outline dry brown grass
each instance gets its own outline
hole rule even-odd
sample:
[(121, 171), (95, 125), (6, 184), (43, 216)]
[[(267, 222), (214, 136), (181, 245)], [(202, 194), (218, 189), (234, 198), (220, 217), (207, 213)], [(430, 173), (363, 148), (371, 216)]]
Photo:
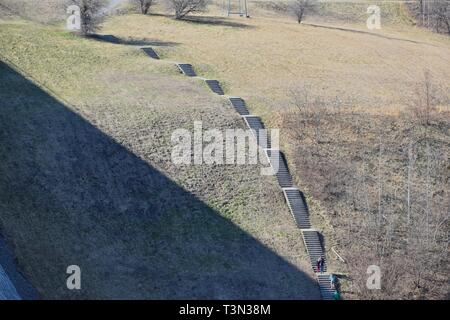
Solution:
[[(235, 27), (178, 21), (166, 17), (133, 15), (114, 18), (105, 25), (104, 32), (126, 37), (158, 39), (180, 43), (179, 46), (159, 49), (162, 54), (174, 60), (192, 62), (201, 74), (219, 78), (224, 83), (228, 93), (240, 95), (249, 102), (250, 106), (255, 113), (264, 114), (275, 112), (290, 104), (289, 97), (290, 90), (306, 85), (311, 85), (314, 94), (326, 97), (338, 96), (344, 100), (354, 100), (355, 105), (365, 108), (399, 106), (410, 93), (409, 89), (426, 67), (436, 75), (438, 81), (445, 82), (450, 76), (449, 58), (450, 42), (448, 38), (417, 30), (388, 28), (377, 32), (359, 33), (300, 25), (289, 19), (256, 17), (247, 19), (233, 17), (227, 21), (245, 26)], [(364, 30), (364, 26), (353, 26), (354, 29)]]
[[(318, 26), (298, 25), (295, 21), (276, 14), (256, 15), (249, 19), (235, 17), (225, 20), (215, 15), (214, 8), (211, 12), (199, 17), (197, 22), (176, 21), (164, 16), (127, 16), (114, 18), (105, 25), (104, 32), (126, 37), (156, 39), (178, 42), (180, 46), (156, 48), (166, 59), (192, 63), (199, 74), (223, 81), (227, 94), (241, 96), (246, 100), (252, 112), (262, 116), (270, 126), (282, 128), (282, 145), (289, 156), (298, 184), (308, 192), (313, 223), (324, 230), (329, 251), (331, 245), (342, 244), (342, 223), (346, 224), (344, 235), (353, 227), (346, 227), (354, 217), (350, 203), (337, 203), (322, 186), (327, 186), (326, 179), (337, 178), (327, 184), (339, 190), (339, 176), (345, 182), (345, 172), (336, 172), (331, 178), (326, 163), (335, 163), (334, 168), (340, 171), (338, 163), (352, 162), (359, 156), (358, 152), (368, 152), (364, 160), (372, 165), (372, 169), (376, 167), (376, 152), (364, 146), (372, 146), (379, 138), (377, 130), (386, 130), (386, 134), (395, 146), (397, 135), (404, 135), (404, 121), (397, 118), (410, 108), (408, 104), (415, 92), (416, 84), (421, 81), (425, 68), (433, 75), (434, 83), (444, 92), (448, 92), (450, 75), (450, 42), (447, 36), (438, 35), (406, 25), (383, 25), (383, 30), (372, 32), (365, 29), (365, 24), (343, 23)], [(314, 160), (307, 168), (301, 163), (305, 160), (308, 147), (315, 148), (314, 144), (291, 137), (287, 131), (291, 125), (282, 120), (288, 118), (293, 106), (292, 92), (305, 86), (309, 88), (309, 94), (324, 101), (340, 100), (347, 108), (340, 117), (331, 116), (326, 121), (335, 122), (325, 134), (337, 145), (316, 154), (325, 165), (326, 174), (315, 172)], [(392, 167), (386, 168), (387, 173), (398, 170), (397, 158), (402, 156), (394, 150), (386, 156)], [(445, 132), (439, 132), (438, 138), (445, 154), (447, 146)], [(403, 183), (402, 178), (393, 178), (390, 192)], [(346, 268), (337, 262), (332, 264), (332, 270), (339, 272)], [(448, 118), (448, 105), (439, 106), (443, 117)], [(392, 298), (404, 294), (399, 290), (385, 294)], [(348, 297), (354, 297), (347, 285)], [(337, 214), (342, 220), (336, 220), (332, 214)], [(298, 145), (303, 145), (299, 153)]]

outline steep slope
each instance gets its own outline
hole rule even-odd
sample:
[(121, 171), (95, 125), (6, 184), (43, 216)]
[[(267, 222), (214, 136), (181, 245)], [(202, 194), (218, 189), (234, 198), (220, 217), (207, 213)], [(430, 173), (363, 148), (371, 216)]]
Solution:
[[(343, 287), (347, 297), (386, 298), (433, 298), (445, 296), (448, 286), (443, 285), (448, 271), (444, 268), (438, 273), (433, 272), (432, 264), (447, 265), (445, 253), (446, 215), (448, 211), (448, 169), (445, 164), (450, 151), (449, 144), (450, 41), (448, 37), (403, 24), (383, 24), (381, 30), (369, 31), (363, 22), (300, 25), (289, 17), (253, 15), (251, 19), (221, 17), (210, 12), (179, 22), (162, 15), (148, 16), (136, 15), (116, 17), (105, 25), (104, 32), (132, 40), (151, 38), (156, 35), (180, 45), (158, 49), (164, 58), (192, 63), (201, 75), (220, 80), (227, 94), (241, 96), (247, 103), (251, 113), (262, 116), (265, 123), (274, 128), (280, 128), (282, 144), (295, 175), (295, 183), (305, 191), (311, 207), (313, 225), (320, 225), (328, 242), (327, 248), (335, 247), (354, 266), (349, 270), (330, 250), (327, 257), (336, 257), (330, 271), (348, 274), (353, 283), (345, 283)], [(386, 278), (402, 280), (385, 282), (390, 287), (380, 291), (366, 290), (366, 268), (374, 262), (382, 266)], [(424, 230), (436, 230), (436, 237), (427, 236), (434, 241), (419, 249)], [(428, 89), (430, 95), (430, 120), (423, 120), (426, 109), (424, 92)], [(413, 186), (408, 190), (408, 169), (416, 158)], [(407, 207), (413, 212), (414, 228), (406, 226)], [(416, 275), (427, 284), (426, 288), (417, 285)], [(428, 257), (431, 253), (433, 258), (420, 262), (414, 256)], [(409, 205), (406, 196), (411, 188), (413, 193)], [(427, 180), (427, 160), (430, 164)], [(396, 263), (399, 267), (389, 268)]]
[[(171, 161), (171, 133), (178, 128), (192, 129), (193, 121), (203, 121), (203, 128), (244, 128), (243, 123), (230, 107), (198, 83), (180, 76), (174, 67), (154, 62), (136, 47), (74, 37), (56, 28), (15, 21), (2, 24), (0, 30), (0, 54), (3, 60), (0, 69), (0, 195), (0, 229), (13, 249), (20, 267), (44, 298), (291, 298), (311, 299), (320, 298), (316, 282), (312, 279), (300, 233), (294, 225), (274, 177), (260, 176), (259, 167), (231, 165), (176, 166)], [(66, 287), (66, 268), (74, 263), (82, 269), (82, 291), (69, 291)], [(152, 38), (148, 43), (175, 47), (178, 43)]]

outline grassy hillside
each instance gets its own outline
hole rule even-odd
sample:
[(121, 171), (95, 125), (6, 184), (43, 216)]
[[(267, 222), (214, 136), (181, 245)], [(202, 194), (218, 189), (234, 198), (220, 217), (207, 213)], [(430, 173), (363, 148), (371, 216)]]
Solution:
[[(368, 18), (367, 9), (370, 5), (376, 5), (380, 8), (382, 24), (395, 25), (401, 24), (406, 25), (410, 25), (415, 24), (408, 10), (402, 2), (371, 1), (367, 0), (360, 0), (356, 1), (316, 1), (313, 6), (310, 6), (305, 13), (304, 20), (309, 21), (335, 23), (342, 23), (357, 24), (364, 26)], [(258, 16), (263, 15), (286, 16), (291, 15), (293, 19), (295, 17), (289, 9), (289, 3), (292, 1), (280, 0), (255, 0), (250, 1), (251, 15)]]
[[(204, 279), (216, 275), (217, 293), (225, 287), (230, 297), (253, 297), (255, 287), (238, 286), (248, 280), (251, 267), (264, 272), (277, 272), (276, 256), (282, 256), (299, 270), (308, 270), (302, 244), (273, 179), (260, 177), (256, 167), (196, 167), (176, 168), (170, 162), (170, 133), (175, 128), (192, 126), (193, 121), (201, 119), (211, 128), (242, 127), (242, 123), (222, 100), (207, 94), (204, 87), (192, 79), (180, 78), (172, 65), (150, 60), (129, 44), (152, 46), (166, 60), (192, 63), (199, 74), (220, 80), (227, 94), (243, 96), (252, 111), (272, 127), (281, 129), (282, 147), (286, 152), (297, 183), (308, 195), (313, 225), (324, 231), (332, 272), (347, 273), (343, 281), (344, 298), (438, 298), (447, 295), (447, 267), (435, 272), (435, 265), (447, 266), (446, 237), (448, 230), (449, 133), (450, 39), (392, 19), (378, 31), (367, 31), (364, 19), (328, 19), (329, 15), (305, 20), (319, 25), (298, 25), (294, 19), (260, 9), (251, 12), (252, 19), (219, 16), (219, 8), (212, 6), (210, 12), (177, 22), (158, 7), (150, 16), (131, 14), (107, 19), (102, 32), (121, 38), (123, 45), (76, 38), (56, 27), (44, 27), (22, 22), (3, 23), (0, 32), (0, 54), (38, 81), (89, 123), (78, 125), (88, 132), (95, 126), (102, 134), (86, 133), (80, 137), (61, 129), (64, 138), (46, 139), (47, 145), (67, 139), (71, 142), (62, 155), (54, 149), (54, 158), (33, 158), (28, 167), (44, 161), (44, 175), (31, 185), (55, 185), (54, 190), (64, 190), (58, 203), (72, 202), (63, 218), (93, 211), (82, 222), (73, 218), (62, 225), (88, 231), (80, 246), (64, 243), (69, 252), (53, 254), (59, 265), (55, 275), (72, 256), (97, 266), (90, 269), (96, 286), (86, 296), (116, 297), (121, 295), (97, 284), (109, 276), (104, 256), (112, 257), (111, 264), (128, 259), (119, 272), (123, 281), (131, 281), (130, 288), (145, 280), (158, 278), (161, 283), (157, 290), (149, 285), (135, 294), (140, 297), (169, 297), (174, 274), (180, 277), (182, 292), (195, 288), (195, 297), (211, 297), (204, 286), (197, 287), (187, 278)], [(52, 136), (52, 130), (42, 133), (36, 128), (52, 128), (39, 115), (18, 117), (31, 120), (24, 125), (8, 112), (3, 116), (12, 133), (19, 128), (34, 128), (23, 133), (25, 143), (7, 143), (22, 156), (33, 150), (30, 136)], [(157, 186), (169, 184), (180, 193), (180, 202), (192, 203), (201, 216), (193, 225), (191, 211), (168, 202), (172, 192), (149, 194), (148, 187), (156, 183), (138, 179), (128, 192), (130, 177), (156, 176), (163, 181)], [(300, 272), (301, 286), (287, 290), (284, 286), (290, 281), (284, 272), (274, 282), (257, 284), (274, 297), (306, 297), (310, 284)], [(218, 279), (229, 274), (227, 260), (236, 260), (233, 239), (223, 241), (236, 232), (250, 239), (252, 254), (239, 255), (241, 262), (227, 281), (237, 285), (227, 286)], [(4, 232), (14, 241), (24, 229), (15, 229), (20, 221), (15, 212), (22, 211), (5, 197), (2, 204), (11, 214), (2, 220)], [(369, 264), (381, 265), (383, 273), (383, 291), (365, 291), (366, 269)], [(177, 218), (149, 223), (132, 223), (122, 215), (140, 210)], [(110, 144), (141, 159), (130, 161), (126, 171), (121, 161), (103, 162), (117, 153), (108, 149)], [(34, 271), (38, 261), (27, 262), (27, 254), (16, 245), (22, 264), (36, 284), (45, 276)], [(78, 141), (86, 150), (80, 175), (72, 168), (61, 168), (59, 157), (69, 155), (62, 163), (77, 163)], [(51, 297), (69, 295), (57, 280), (39, 291)], [(157, 259), (156, 268), (133, 273), (136, 256), (145, 256), (147, 269), (152, 259)], [(66, 239), (58, 229), (62, 222), (46, 219), (37, 230), (50, 228), (57, 239)], [(100, 253), (84, 258), (92, 237), (100, 242)], [(105, 226), (100, 218), (110, 208), (121, 217)], [(198, 247), (211, 254), (190, 259), (186, 252)], [(175, 267), (162, 280), (156, 276), (168, 262)], [(333, 260), (332, 245), (346, 259), (348, 264)], [(176, 257), (155, 251), (147, 256), (140, 253), (161, 246), (163, 253), (177, 253)], [(226, 243), (220, 257), (212, 253), (220, 243)], [(24, 212), (34, 212), (38, 202), (33, 199)], [(20, 82), (11, 85), (3, 80), (8, 89), (31, 85)], [(2, 164), (5, 172), (14, 166), (12, 158)], [(212, 248), (207, 240), (216, 234), (221, 235)], [(164, 232), (190, 230), (178, 237)], [(57, 117), (54, 127), (63, 128), (65, 122)], [(68, 173), (53, 177), (54, 167)], [(147, 198), (158, 206), (147, 209)], [(145, 163), (146, 169), (134, 169), (141, 161)], [(238, 270), (247, 270), (233, 283)], [(49, 240), (43, 252), (52, 252)], [(193, 243), (191, 237), (194, 231), (200, 236)], [(42, 221), (33, 215), (30, 224)], [(259, 254), (271, 257), (253, 260)], [(5, 183), (20, 179), (10, 176)], [(31, 241), (24, 236), (21, 246)], [(406, 203), (408, 189), (412, 202)], [(104, 134), (115, 142), (105, 142)], [(137, 241), (126, 238), (137, 234)], [(99, 141), (89, 148), (90, 140)], [(59, 211), (49, 207), (44, 212)], [(27, 185), (26, 178), (18, 187)], [(14, 104), (20, 106), (25, 97)]]
[[(180, 75), (173, 65), (151, 60), (135, 47), (75, 37), (57, 27), (47, 27), (24, 21), (1, 21), (0, 32), (0, 129), (0, 230), (13, 248), (19, 265), (43, 298), (294, 298), (309, 299), (318, 298), (319, 294), (310, 272), (299, 230), (294, 225), (273, 177), (263, 177), (256, 166), (176, 166), (170, 161), (172, 131), (177, 128), (192, 128), (194, 120), (202, 120), (204, 128), (243, 128), (242, 122), (232, 109), (200, 83)], [(76, 292), (65, 289), (66, 268), (74, 263), (82, 268), (82, 291)], [(178, 43), (153, 36), (148, 42), (163, 47), (177, 47)]]
[[(300, 25), (290, 18), (274, 15), (255, 15), (250, 19), (213, 17), (218, 12), (213, 8), (211, 12), (183, 21), (175, 21), (163, 15), (142, 16), (138, 15), (116, 17), (106, 22), (103, 32), (127, 39), (162, 39), (180, 44), (172, 47), (156, 47), (164, 58), (192, 63), (200, 74), (221, 80), (228, 94), (241, 96), (247, 101), (252, 112), (259, 115), (273, 127), (280, 128), (283, 147), (287, 152), (299, 186), (309, 191), (313, 223), (324, 230), (328, 250), (332, 245), (357, 267), (353, 269), (335, 261), (333, 271), (349, 272), (351, 281), (343, 285), (346, 297), (387, 297), (391, 298), (436, 297), (444, 295), (448, 288), (441, 285), (447, 271), (422, 277), (413, 257), (419, 253), (423, 256), (434, 255), (427, 263), (447, 265), (443, 252), (446, 224), (448, 168), (444, 165), (449, 153), (449, 115), (450, 41), (447, 36), (438, 35), (404, 24), (389, 24), (376, 31), (369, 31), (359, 22), (324, 24), (320, 26)], [(405, 231), (407, 146), (414, 142), (413, 154), (418, 157), (412, 207), (415, 227)], [(370, 263), (383, 266), (387, 278), (402, 279), (380, 292), (365, 293), (365, 269)], [(432, 125), (422, 126), (418, 109), (423, 106), (424, 75), (427, 71), (431, 76), (431, 83), (436, 95), (433, 99)], [(419, 250), (411, 235), (422, 234), (423, 230), (435, 230), (434, 242)], [(432, 206), (426, 193), (426, 146), (436, 159), (428, 172), (432, 177), (428, 184), (429, 194), (434, 194)], [(388, 270), (395, 262), (406, 269), (401, 278)], [(384, 218), (374, 224), (364, 217), (379, 214)], [(298, 98), (306, 92), (310, 100), (306, 104)], [(424, 213), (425, 202), (433, 207), (431, 214)], [(428, 228), (422, 229), (424, 216), (429, 216)], [(428, 133), (426, 141), (422, 139), (424, 130)], [(351, 239), (354, 233), (365, 237)], [(361, 181), (366, 181), (365, 188), (360, 188)], [(306, 115), (299, 108), (309, 109)], [(331, 252), (327, 252), (330, 258), (336, 256)], [(365, 201), (364, 194), (369, 195), (369, 200)], [(363, 226), (371, 227), (370, 233)]]

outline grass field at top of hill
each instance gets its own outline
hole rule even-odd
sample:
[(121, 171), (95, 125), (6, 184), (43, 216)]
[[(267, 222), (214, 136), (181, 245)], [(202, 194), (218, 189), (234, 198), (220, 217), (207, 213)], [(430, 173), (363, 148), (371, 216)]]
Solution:
[(254, 112), (264, 115), (290, 106), (290, 92), (306, 85), (311, 86), (313, 92), (325, 98), (338, 96), (341, 100), (352, 100), (357, 107), (374, 110), (381, 106), (383, 111), (400, 107), (409, 94), (409, 90), (427, 67), (435, 75), (438, 81), (443, 82), (450, 77), (448, 53), (450, 49), (450, 40), (446, 37), (408, 26), (399, 27), (387, 26), (378, 31), (368, 31), (363, 24), (347, 25), (347, 30), (330, 29), (299, 24), (290, 17), (267, 18), (256, 16), (249, 19), (236, 17), (226, 18), (207, 18), (218, 11), (213, 11), (190, 21), (177, 21), (165, 16), (124, 15), (110, 19), (104, 26), (103, 32), (125, 38), (129, 37), (137, 39), (156, 38), (179, 43), (178, 46), (157, 48), (163, 56), (174, 60), (192, 63), (201, 75), (219, 78), (225, 86), (227, 93), (239, 95), (246, 99)]

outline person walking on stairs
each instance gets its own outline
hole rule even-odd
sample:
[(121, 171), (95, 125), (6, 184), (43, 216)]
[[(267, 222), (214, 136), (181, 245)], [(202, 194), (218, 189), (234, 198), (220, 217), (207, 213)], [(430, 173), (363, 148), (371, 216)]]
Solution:
[(319, 259), (318, 257), (317, 264), (317, 272), (323, 273), (324, 271), (324, 265), (325, 261), (322, 255)]
[(340, 294), (338, 290), (334, 290), (332, 297), (333, 297), (333, 300), (340, 300), (341, 298)]
[(337, 290), (337, 278), (334, 274), (330, 274), (330, 278), (329, 276), (330, 282), (330, 289), (335, 290)]

